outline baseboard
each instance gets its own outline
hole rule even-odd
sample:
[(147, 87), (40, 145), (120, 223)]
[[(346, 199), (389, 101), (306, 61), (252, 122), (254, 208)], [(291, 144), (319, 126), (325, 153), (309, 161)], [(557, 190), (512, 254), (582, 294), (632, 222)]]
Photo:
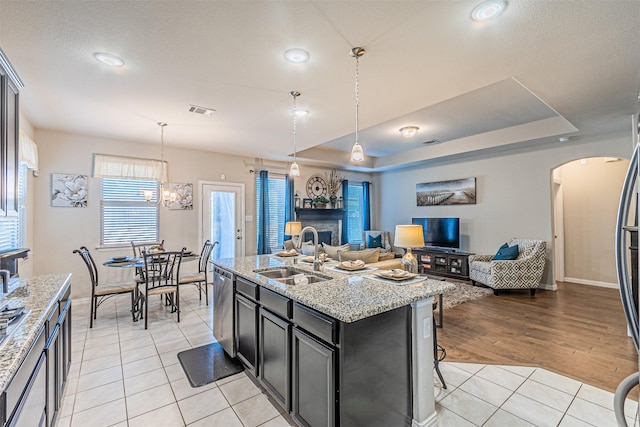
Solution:
[(584, 279), (568, 277), (565, 277), (563, 281), (568, 282), (587, 285), (592, 286), (597, 286), (601, 287), (618, 289), (620, 286), (616, 283), (603, 282)]
[(412, 427), (437, 427), (437, 416), (436, 412), (433, 412), (429, 417), (421, 422), (419, 422), (415, 420), (412, 421)]
[(548, 290), (553, 291), (557, 291), (558, 288), (556, 284), (539, 284), (538, 289)]

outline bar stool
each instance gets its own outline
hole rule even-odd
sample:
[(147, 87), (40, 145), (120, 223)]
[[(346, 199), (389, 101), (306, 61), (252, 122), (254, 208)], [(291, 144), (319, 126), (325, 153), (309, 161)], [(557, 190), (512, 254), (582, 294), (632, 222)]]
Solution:
[[(434, 368), (437, 374), (439, 379), (442, 384), (444, 389), (447, 389), (447, 387), (441, 372), (439, 368), (439, 362), (445, 359), (446, 355), (446, 350), (442, 346), (437, 343), (437, 327), (435, 317), (432, 316), (433, 322), (433, 347), (434, 355), (433, 353), (434, 364)], [(438, 301), (434, 299), (433, 306), (433, 311), (437, 310), (438, 306)]]

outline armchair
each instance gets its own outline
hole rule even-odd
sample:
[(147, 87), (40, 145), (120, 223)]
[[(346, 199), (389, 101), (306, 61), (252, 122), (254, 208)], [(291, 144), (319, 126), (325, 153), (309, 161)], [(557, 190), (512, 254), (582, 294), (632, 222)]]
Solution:
[(518, 245), (519, 249), (518, 259), (512, 260), (493, 260), (493, 255), (469, 255), (469, 272), (472, 283), (479, 282), (493, 289), (495, 295), (499, 295), (501, 289), (530, 289), (530, 294), (534, 296), (541, 279), (544, 269), (546, 258), (546, 241), (514, 238), (509, 242), (509, 246)]
[(371, 248), (368, 244), (369, 240), (378, 236), (382, 236), (381, 241), (381, 252), (392, 252), (393, 250), (391, 244), (390, 234), (388, 231), (366, 230), (368, 231), (363, 231), (362, 242), (360, 246), (360, 250)]

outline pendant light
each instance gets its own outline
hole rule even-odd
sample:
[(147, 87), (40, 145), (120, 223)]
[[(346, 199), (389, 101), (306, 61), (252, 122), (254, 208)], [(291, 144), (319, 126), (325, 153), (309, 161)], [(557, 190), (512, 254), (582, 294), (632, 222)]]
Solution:
[(289, 175), (295, 177), (300, 177), (300, 171), (299, 167), (297, 163), (297, 153), (296, 134), (296, 130), (297, 108), (296, 101), (297, 97), (301, 95), (299, 91), (291, 91), (290, 94), (293, 98), (293, 108), (292, 112), (293, 118), (293, 133), (294, 155), (294, 161), (290, 168)]
[(148, 190), (144, 191), (144, 197), (148, 204), (152, 204), (161, 205), (165, 207), (171, 206), (177, 199), (177, 193), (166, 189), (165, 190), (166, 169), (164, 159), (164, 129), (168, 124), (164, 122), (158, 122), (157, 124), (161, 130), (161, 168), (159, 192), (159, 197), (155, 203), (151, 203), (153, 196), (153, 191)]
[(359, 57), (363, 56), (365, 52), (365, 49), (360, 47), (353, 47), (350, 52), (350, 56), (355, 57), (356, 62), (355, 71), (355, 96), (356, 118), (356, 123), (355, 142), (352, 148), (351, 155), (351, 161), (364, 161), (364, 152), (362, 147), (359, 142), (358, 126), (359, 94)]

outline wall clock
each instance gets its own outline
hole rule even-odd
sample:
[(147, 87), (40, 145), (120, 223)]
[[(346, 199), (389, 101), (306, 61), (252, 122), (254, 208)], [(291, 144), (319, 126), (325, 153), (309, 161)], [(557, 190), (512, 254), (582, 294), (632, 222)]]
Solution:
[(312, 199), (319, 196), (325, 196), (328, 188), (328, 185), (326, 181), (322, 176), (318, 175), (313, 175), (308, 179), (306, 187), (307, 195)]

